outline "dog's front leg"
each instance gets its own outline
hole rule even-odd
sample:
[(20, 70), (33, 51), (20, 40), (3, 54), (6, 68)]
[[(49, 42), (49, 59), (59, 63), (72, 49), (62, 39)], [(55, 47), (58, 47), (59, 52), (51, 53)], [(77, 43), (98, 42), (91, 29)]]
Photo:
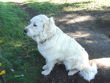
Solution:
[[(49, 62), (46, 58), (46, 64), (41, 68), (44, 70), (48, 69), (48, 64)], [(51, 62), (51, 61), (50, 60), (50, 62)]]
[(44, 71), (42, 71), (42, 74), (45, 75), (49, 75), (53, 68), (55, 64), (55, 62), (53, 61), (48, 61), (46, 65), (43, 66)]
[(45, 70), (49, 67), (48, 66), (47, 64), (43, 66), (42, 69)]

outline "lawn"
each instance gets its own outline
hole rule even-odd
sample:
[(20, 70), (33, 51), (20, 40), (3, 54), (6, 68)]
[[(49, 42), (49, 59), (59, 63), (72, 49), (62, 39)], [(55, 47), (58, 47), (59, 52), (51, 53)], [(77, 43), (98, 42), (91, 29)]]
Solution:
[[(38, 51), (36, 47), (37, 45), (35, 42), (26, 36), (24, 35), (23, 31), (24, 29), (28, 24), (30, 17), (30, 13), (36, 12), (36, 14), (45, 14), (49, 16), (58, 16), (60, 13), (60, 15), (66, 12), (74, 12), (85, 9), (89, 10), (98, 9), (109, 8), (110, 6), (110, 4), (106, 1), (110, 1), (108, 0), (101, 0), (103, 1), (99, 3), (98, 1), (94, 0), (90, 0), (86, 2), (81, 2), (69, 3), (64, 2), (64, 3), (55, 2), (52, 0), (45, 1), (41, 2), (41, 0), (27, 0), (24, 2), (19, 4), (14, 2), (0, 2), (0, 61), (1, 61), (3, 65), (1, 66), (6, 70), (6, 74), (4, 76), (7, 81), (7, 83), (39, 83), (39, 79), (40, 79), (41, 75), (40, 73), (42, 69), (42, 65), (44, 65), (44, 60), (43, 58)], [(31, 12), (24, 10), (25, 9), (22, 7), (26, 7), (25, 8), (31, 10)], [(69, 0), (65, 0), (67, 1)]]
[[(8, 2), (7, 3), (1, 2), (0, 3), (0, 59), (3, 65), (3, 66), (7, 73), (6, 73), (5, 77), (7, 81), (7, 83), (34, 83), (38, 80), (35, 79), (39, 78), (40, 72), (39, 72), (41, 68), (42, 62), (43, 62), (38, 52), (37, 51), (35, 42), (34, 42), (24, 35), (23, 31), (24, 27), (28, 24), (26, 23), (29, 19), (29, 15), (18, 6), (17, 4)], [(36, 59), (36, 57), (39, 60), (38, 62)]]

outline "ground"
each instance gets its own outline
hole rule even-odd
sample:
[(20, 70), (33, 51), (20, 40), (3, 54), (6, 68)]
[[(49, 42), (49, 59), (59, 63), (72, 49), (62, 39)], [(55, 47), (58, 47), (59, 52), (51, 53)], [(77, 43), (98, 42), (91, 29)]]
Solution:
[[(87, 51), (89, 55), (90, 60), (94, 61), (97, 64), (98, 68), (98, 73), (95, 78), (95, 79), (90, 82), (91, 83), (110, 83), (110, 50), (109, 52), (110, 46), (110, 22), (109, 18), (110, 16), (109, 7), (102, 9), (99, 8), (91, 9), (90, 10), (84, 7), (86, 9), (80, 10), (80, 8), (79, 3), (62, 5), (61, 6), (48, 3), (46, 4), (44, 3), (30, 3), (24, 4), (20, 3), (16, 3), (19, 7), (29, 15), (28, 17), (30, 18), (24, 20), (27, 21), (34, 16), (39, 14), (42, 13), (43, 13), (49, 16), (54, 16), (55, 21), (56, 25), (60, 28), (68, 35), (76, 39)], [(11, 49), (14, 49), (15, 52), (14, 55), (17, 55), (16, 57), (13, 56), (11, 56), (11, 58), (14, 57), (14, 59), (16, 59), (18, 63), (19, 64), (14, 63), (14, 70), (19, 72), (13, 74), (17, 76), (10, 78), (6, 79), (8, 80), (8, 83), (22, 83), (30, 83), (32, 80), (32, 83), (89, 83), (77, 74), (73, 76), (67, 76), (67, 72), (65, 69), (64, 65), (56, 65), (50, 75), (46, 76), (44, 76), (40, 74), (41, 70), (41, 68), (45, 63), (43, 57), (39, 56), (40, 55), (39, 52), (34, 48), (36, 48), (35, 42), (31, 42), (33, 41), (28, 39), (23, 36), (22, 36), (24, 40), (23, 42), (24, 42), (21, 47), (19, 47), (19, 43), (17, 43), (18, 45), (14, 48), (11, 45)], [(64, 11), (63, 12), (59, 14), (58, 7), (59, 8), (63, 9), (62, 8), (64, 5), (66, 10), (69, 8), (67, 6), (71, 6), (72, 5), (76, 6), (76, 10), (75, 11)], [(43, 9), (42, 5), (48, 8), (47, 5), (48, 4), (51, 8), (52, 5), (53, 9), (54, 10), (49, 10), (47, 13), (44, 9), (44, 11), (38, 11), (38, 6), (33, 7), (35, 6), (32, 5), (36, 5), (40, 4), (39, 7), (39, 8), (43, 10)], [(20, 71), (22, 71), (23, 71), (24, 75), (25, 78), (23, 79), (19, 76)], [(19, 54), (19, 52), (23, 52), (22, 56), (18, 57), (18, 56), (17, 53)], [(9, 61), (13, 62), (15, 62), (16, 61), (11, 60), (9, 56)], [(83, 3), (80, 4), (89, 4), (89, 2)], [(17, 66), (22, 67), (19, 71), (19, 67), (18, 69)], [(9, 74), (10, 73), (7, 66), (6, 67)], [(35, 47), (30, 47), (30, 45), (34, 45)], [(57, 15), (55, 12), (55, 11), (58, 11)], [(25, 16), (25, 14), (23, 18), (27, 18)], [(33, 67), (29, 66), (32, 64)], [(7, 73), (7, 77), (9, 76)], [(27, 39), (28, 41), (28, 43), (27, 44)], [(1, 48), (3, 49), (2, 45)], [(23, 30), (22, 28), (21, 32)], [(24, 49), (23, 50), (23, 51), (20, 50)], [(37, 56), (32, 56), (35, 55)], [(17, 65), (20, 64), (22, 65)], [(27, 80), (29, 81), (24, 81)], [(29, 75), (28, 73), (29, 71)]]
[[(99, 22), (98, 17), (100, 10), (99, 13), (97, 13), (94, 11), (91, 12), (91, 13), (88, 11), (84, 11), (82, 12), (65, 14), (54, 18), (56, 18), (56, 25), (60, 27), (63, 31), (72, 37), (73, 37), (86, 49), (89, 54), (90, 59), (97, 63), (98, 67), (98, 74), (97, 74), (95, 79), (90, 82), (93, 83), (109, 83), (110, 81), (110, 76), (109, 78), (110, 72), (110, 68), (109, 70), (108, 64), (110, 60), (110, 50), (109, 52), (110, 46), (110, 42), (109, 33), (110, 31), (109, 24), (103, 23), (104, 20), (102, 18)], [(41, 81), (41, 83), (43, 83), (45, 81), (47, 83), (88, 83), (87, 81), (83, 80), (84, 79), (78, 76), (80, 75), (76, 74), (75, 76), (69, 77), (67, 75), (67, 71), (66, 71), (64, 66), (62, 65), (55, 67), (51, 75), (45, 77), (44, 75), (43, 78)], [(94, 13), (94, 15), (90, 15), (93, 13)], [(107, 59), (102, 59), (102, 58), (106, 58)], [(86, 18), (86, 21), (82, 21), (85, 20)], [(102, 61), (102, 62), (100, 61), (101, 59)], [(105, 12), (104, 14), (106, 14)], [(104, 60), (104, 64), (103, 62)], [(103, 17), (103, 14), (102, 15)], [(93, 60), (94, 59), (96, 60)]]

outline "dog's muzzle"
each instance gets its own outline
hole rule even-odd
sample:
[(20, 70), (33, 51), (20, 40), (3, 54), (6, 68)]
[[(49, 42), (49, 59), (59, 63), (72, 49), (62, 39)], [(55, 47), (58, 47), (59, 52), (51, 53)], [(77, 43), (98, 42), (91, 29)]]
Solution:
[(27, 29), (24, 29), (24, 30), (25, 35), (28, 31)]

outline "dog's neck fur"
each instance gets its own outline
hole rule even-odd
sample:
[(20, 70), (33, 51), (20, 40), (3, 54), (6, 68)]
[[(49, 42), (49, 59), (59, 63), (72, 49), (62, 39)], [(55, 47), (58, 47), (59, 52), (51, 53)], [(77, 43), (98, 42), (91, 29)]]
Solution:
[(52, 39), (55, 35), (55, 33), (53, 34), (52, 35), (47, 37), (43, 37), (43, 34), (42, 36), (40, 35), (33, 37), (32, 39), (36, 41), (38, 45), (39, 44), (43, 44)]
[[(34, 40), (38, 43), (36, 44), (41, 44), (41, 45), (52, 39), (57, 33), (57, 36), (60, 32), (60, 34), (63, 33), (56, 25), (55, 28), (56, 26), (56, 30), (52, 35), (51, 33), (51, 37), (49, 33), (48, 35), (50, 36), (46, 37), (40, 36), (40, 35), (33, 38), (33, 40)], [(42, 34), (41, 33), (41, 35), (42, 35)]]
[[(46, 34), (41, 33), (39, 36), (39, 38), (37, 42), (37, 43), (42, 44), (43, 44), (50, 40), (54, 37), (56, 33), (56, 30), (55, 31), (55, 32), (51, 32), (51, 31), (46, 33)], [(58, 27), (55, 25), (51, 27), (50, 28), (54, 27), (55, 29)]]
[(53, 35), (47, 38), (40, 41), (38, 42), (41, 44), (43, 44), (47, 41), (52, 39), (50, 38), (53, 38), (55, 34), (53, 34)]

